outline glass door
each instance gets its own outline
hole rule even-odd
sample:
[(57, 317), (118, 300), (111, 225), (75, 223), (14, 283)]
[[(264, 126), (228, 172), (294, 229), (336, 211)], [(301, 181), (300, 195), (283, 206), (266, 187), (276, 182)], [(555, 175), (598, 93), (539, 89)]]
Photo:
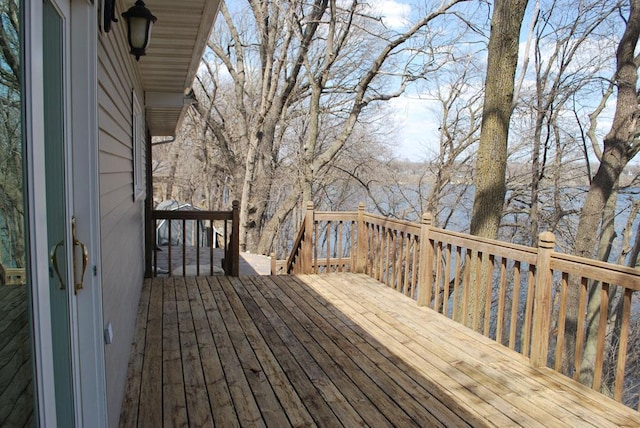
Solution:
[(19, 0), (0, 0), (0, 38), (5, 42), (0, 52), (0, 264), (0, 426), (33, 426), (37, 418), (34, 406), (33, 346), (30, 319), (31, 298), (26, 274), (28, 249), (25, 234), (25, 215), (23, 165), (24, 152), (23, 148), (22, 115), (24, 101), (22, 43), (20, 36), (23, 19)]
[(69, 136), (66, 128), (68, 99), (66, 95), (67, 55), (65, 47), (66, 20), (50, 0), (45, 0), (43, 6), (43, 45), (45, 158), (47, 238), (50, 257), (49, 275), (50, 279), (51, 324), (53, 339), (53, 355), (57, 425), (61, 427), (74, 427), (74, 402), (71, 330), (71, 313), (70, 306), (73, 290), (73, 279), (69, 276), (70, 242), (68, 194), (68, 144)]

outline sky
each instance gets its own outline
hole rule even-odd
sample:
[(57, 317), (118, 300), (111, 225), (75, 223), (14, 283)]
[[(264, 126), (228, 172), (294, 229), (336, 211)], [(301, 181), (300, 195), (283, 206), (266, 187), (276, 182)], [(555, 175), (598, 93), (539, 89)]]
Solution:
[[(429, 101), (416, 95), (404, 95), (390, 101), (390, 106), (393, 112), (397, 128), (397, 143), (395, 152), (398, 157), (414, 160), (421, 160), (425, 158), (429, 147), (437, 142), (437, 134), (438, 124), (429, 111)], [(387, 27), (399, 30), (405, 28), (410, 19), (410, 15), (415, 3), (410, 1), (403, 2), (392, 0), (372, 1), (375, 8), (382, 18)]]
[[(404, 95), (389, 102), (397, 127), (396, 156), (403, 158), (417, 160), (424, 160), (437, 150), (439, 133), (438, 129), (439, 125), (434, 113), (436, 105), (427, 95), (421, 94), (415, 87), (406, 91)], [(369, 3), (382, 18), (386, 26), (399, 31), (403, 31), (411, 21), (416, 19), (411, 15), (417, 13), (418, 5), (425, 0), (377, 0)], [(518, 75), (523, 62), (526, 40), (529, 30), (535, 2), (530, 2), (522, 25), (521, 36), (520, 57), (518, 63)], [(609, 105), (601, 117), (598, 125), (599, 133), (603, 136), (608, 130), (611, 125), (611, 119), (613, 115), (613, 103), (609, 101)], [(599, 100), (599, 94), (594, 94), (594, 108)], [(534, 85), (532, 81), (525, 80), (525, 85)], [(532, 66), (532, 61), (530, 61), (529, 70)], [(599, 46), (593, 46), (597, 50)], [(594, 52), (588, 52), (589, 56)]]
[[(428, 98), (429, 96), (413, 88), (409, 88), (404, 95), (389, 101), (389, 106), (392, 110), (397, 131), (396, 136), (395, 153), (397, 157), (417, 161), (421, 161), (431, 157), (438, 147), (439, 131), (438, 133), (439, 123), (433, 112), (436, 103)], [(402, 1), (390, 0), (383, 0), (370, 2), (387, 27), (399, 31), (405, 30), (410, 23), (416, 19), (410, 15), (416, 14), (420, 0), (406, 0)]]
[[(424, 88), (411, 87), (407, 90), (403, 96), (390, 100), (387, 104), (394, 122), (396, 139), (393, 143), (394, 150), (397, 157), (411, 160), (422, 161), (432, 158), (438, 148), (439, 132), (439, 124), (436, 114), (436, 103), (424, 92)], [(381, 17), (386, 26), (399, 32), (407, 29), (411, 22), (415, 22), (416, 16), (419, 12), (420, 5), (425, 3), (425, 0), (372, 0), (367, 3), (373, 8), (373, 12)], [(530, 2), (523, 24), (520, 50), (521, 56), (518, 62), (518, 67), (521, 67), (525, 42), (529, 28), (534, 2)], [(606, 118), (602, 118), (601, 127), (607, 127)], [(489, 20), (488, 12), (485, 7), (486, 15)], [(477, 68), (483, 68), (481, 64)]]

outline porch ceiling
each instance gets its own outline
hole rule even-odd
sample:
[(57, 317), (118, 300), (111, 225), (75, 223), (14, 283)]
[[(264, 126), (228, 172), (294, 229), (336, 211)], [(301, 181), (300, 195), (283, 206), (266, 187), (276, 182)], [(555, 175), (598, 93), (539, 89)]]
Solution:
[[(220, 0), (146, 0), (146, 5), (158, 19), (152, 30), (151, 41), (146, 54), (138, 63), (145, 91), (176, 98), (189, 92), (218, 12)], [(174, 136), (186, 103), (180, 105), (152, 102), (157, 96), (145, 102), (147, 119), (151, 135), (162, 136)], [(124, 0), (125, 11), (132, 4), (133, 0)]]

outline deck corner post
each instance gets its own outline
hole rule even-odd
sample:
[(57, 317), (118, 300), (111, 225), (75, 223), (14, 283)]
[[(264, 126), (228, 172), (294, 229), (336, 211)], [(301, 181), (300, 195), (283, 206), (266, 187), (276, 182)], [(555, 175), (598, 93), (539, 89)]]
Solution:
[(144, 216), (145, 220), (145, 262), (144, 277), (149, 278), (153, 277), (153, 254), (157, 237), (155, 233), (155, 222), (152, 215), (153, 211), (153, 207), (152, 202), (148, 196), (145, 200)]
[(313, 273), (313, 241), (314, 219), (314, 206), (313, 202), (307, 202), (306, 207), (304, 223), (304, 235), (302, 245), (301, 263), (302, 265), (302, 274), (309, 274)]
[(234, 200), (232, 203), (232, 221), (231, 246), (231, 276), (239, 277), (239, 237), (240, 231), (239, 224), (240, 220), (239, 213), (240, 204), (238, 200)]
[(433, 248), (430, 243), (429, 234), (432, 223), (432, 214), (427, 212), (423, 214), (422, 218), (420, 236), (419, 268), (417, 299), (418, 306), (425, 306), (429, 305), (431, 298), (431, 290), (433, 277), (432, 272), (434, 253)]
[(270, 274), (273, 275), (277, 275), (277, 264), (276, 255), (273, 251), (271, 254), (270, 252)]
[(549, 232), (543, 232), (539, 236), (536, 266), (535, 291), (534, 299), (533, 322), (531, 341), (531, 347), (530, 364), (535, 367), (542, 367), (547, 365), (549, 343), (551, 308), (553, 272), (551, 268), (550, 260), (555, 246), (555, 237), (553, 233)]
[(365, 203), (360, 203), (358, 207), (357, 222), (357, 242), (355, 252), (355, 273), (365, 273), (365, 262), (367, 257), (368, 249), (366, 246), (366, 232), (364, 220), (365, 210)]

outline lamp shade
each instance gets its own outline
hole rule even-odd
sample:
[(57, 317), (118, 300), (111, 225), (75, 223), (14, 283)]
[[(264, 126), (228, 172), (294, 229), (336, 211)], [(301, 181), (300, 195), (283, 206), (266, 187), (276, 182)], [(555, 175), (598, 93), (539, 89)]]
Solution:
[(137, 0), (135, 4), (128, 10), (121, 15), (127, 20), (128, 37), (128, 41), (131, 49), (130, 53), (135, 56), (137, 61), (142, 56), (146, 54), (146, 49), (149, 45), (152, 27), (157, 19), (146, 7), (142, 0)]

